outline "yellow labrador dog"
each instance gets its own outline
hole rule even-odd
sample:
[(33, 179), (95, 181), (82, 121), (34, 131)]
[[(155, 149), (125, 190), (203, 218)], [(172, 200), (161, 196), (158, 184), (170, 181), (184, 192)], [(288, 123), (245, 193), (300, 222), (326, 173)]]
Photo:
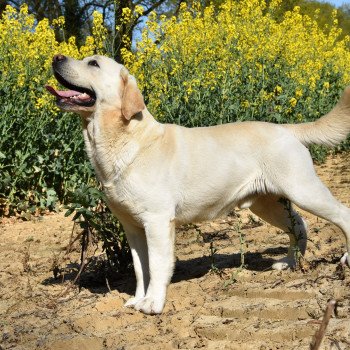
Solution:
[[(167, 287), (171, 279), (174, 266), (174, 238), (176, 225), (214, 219), (229, 212), (235, 207), (247, 208), (267, 222), (285, 231), (290, 237), (290, 246), (288, 256), (273, 265), (276, 270), (295, 265), (293, 250), (298, 246), (301, 252), (305, 252), (307, 239), (305, 223), (297, 212), (293, 211), (297, 235), (290, 232), (291, 222), (290, 216), (280, 198), (285, 197), (301, 208), (330, 221), (339, 227), (345, 235), (347, 252), (350, 252), (350, 210), (336, 200), (316, 175), (310, 155), (305, 145), (312, 144), (334, 145), (345, 139), (350, 129), (350, 88), (346, 89), (339, 102), (332, 111), (315, 122), (295, 125), (279, 125), (262, 122), (241, 122), (223, 125), (190, 129), (176, 125), (162, 124), (155, 120), (147, 109), (134, 77), (130, 75), (125, 67), (106, 57), (95, 56), (77, 60), (61, 55), (56, 55), (53, 60), (53, 70), (56, 78), (68, 91), (57, 91), (48, 85), (47, 89), (57, 98), (57, 105), (64, 110), (79, 113), (81, 117), (87, 153), (103, 186), (111, 210), (123, 224), (132, 253), (137, 283), (135, 295), (124, 304), (148, 314), (161, 314), (165, 304)], [(350, 264), (350, 257), (346, 252), (341, 261)]]

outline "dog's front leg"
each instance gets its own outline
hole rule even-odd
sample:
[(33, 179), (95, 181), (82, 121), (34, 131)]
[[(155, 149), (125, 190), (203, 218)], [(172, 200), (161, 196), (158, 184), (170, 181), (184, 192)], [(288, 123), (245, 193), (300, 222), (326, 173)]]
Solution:
[(167, 286), (169, 285), (172, 276), (174, 265), (174, 250), (175, 224), (173, 220), (158, 219), (145, 223), (145, 227), (148, 249), (149, 266), (150, 276), (150, 281), (145, 298), (136, 303), (135, 308), (147, 314), (157, 314), (161, 313), (164, 307), (165, 303)]
[(149, 272), (148, 257), (147, 244), (146, 237), (144, 229), (139, 228), (131, 225), (124, 224), (123, 225), (131, 251), (132, 255), (136, 279), (136, 288), (135, 295), (126, 302), (124, 306), (129, 307), (134, 307), (136, 303), (145, 297), (146, 292), (149, 282)]

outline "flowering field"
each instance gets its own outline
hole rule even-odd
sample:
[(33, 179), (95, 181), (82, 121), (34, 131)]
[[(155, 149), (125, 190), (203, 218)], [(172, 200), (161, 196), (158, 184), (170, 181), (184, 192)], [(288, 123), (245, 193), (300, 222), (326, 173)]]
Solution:
[(350, 80), (350, 62), (349, 37), (339, 40), (341, 32), (337, 25), (336, 10), (333, 14), (333, 26), (324, 33), (319, 27), (316, 20), (300, 14), (300, 9), (296, 6), (293, 11), (285, 13), (283, 21), (277, 22), (274, 18), (274, 13), (282, 1), (276, 0), (271, 2), (269, 8), (262, 0), (246, 0), (242, 1), (226, 1), (218, 11), (212, 5), (203, 10), (198, 6), (189, 9), (183, 4), (178, 18), (162, 18), (158, 20), (156, 16), (151, 16), (135, 52), (124, 52), (124, 60), (129, 68), (137, 77), (146, 95), (149, 107), (159, 119), (171, 122), (176, 122), (189, 126), (208, 125), (239, 120), (262, 120), (274, 122), (301, 122), (316, 118), (326, 112), (332, 106), (340, 91)]
[[(280, 123), (313, 120), (328, 111), (338, 98), (340, 92), (350, 80), (350, 60), (349, 37), (340, 38), (336, 12), (333, 13), (333, 25), (323, 31), (319, 28), (316, 19), (301, 15), (298, 7), (286, 13), (282, 21), (275, 21), (274, 13), (280, 6), (281, 0), (272, 1), (268, 8), (263, 0), (244, 0), (239, 2), (227, 0), (219, 9), (210, 6), (203, 9), (196, 3), (191, 7), (182, 6), (177, 18), (157, 17), (156, 13), (151, 14), (134, 51), (122, 51), (124, 62), (138, 80), (150, 110), (159, 121), (176, 123), (188, 126), (210, 125), (240, 120), (262, 120)], [(46, 208), (54, 209), (56, 203), (67, 201), (67, 193), (86, 183), (93, 183), (93, 174), (85, 156), (78, 118), (59, 112), (44, 88), (44, 84), (56, 85), (49, 67), (55, 52), (79, 58), (96, 53), (108, 53), (108, 33), (102, 22), (102, 15), (95, 12), (93, 35), (88, 37), (82, 47), (78, 48), (74, 38), (66, 38), (66, 42), (57, 42), (54, 34), (65, 25), (62, 17), (50, 23), (45, 19), (39, 22), (29, 14), (26, 5), (18, 12), (8, 6), (0, 21), (0, 72), (1, 76), (0, 97), (0, 214), (31, 212)], [(124, 10), (125, 21), (132, 20), (132, 12)], [(139, 13), (143, 8), (137, 7)]]
[(66, 42), (58, 43), (55, 38), (55, 30), (59, 30), (64, 24), (64, 18), (59, 18), (51, 24), (46, 20), (37, 22), (34, 17), (28, 14), (28, 8), (24, 5), (19, 12), (8, 6), (0, 22), (0, 72), (1, 76), (0, 97), (1, 110), (0, 115), (0, 215), (55, 208), (57, 201), (66, 198), (68, 191), (88, 181), (91, 176), (90, 166), (85, 158), (79, 120), (69, 115), (60, 113), (52, 100), (45, 91), (44, 84), (57, 85), (56, 80), (52, 77), (51, 64), (53, 55), (60, 52), (78, 58), (91, 55), (102, 47), (103, 28), (101, 26), (102, 16), (97, 13), (94, 20), (95, 36), (87, 38), (84, 46), (77, 48), (74, 38), (69, 38)]

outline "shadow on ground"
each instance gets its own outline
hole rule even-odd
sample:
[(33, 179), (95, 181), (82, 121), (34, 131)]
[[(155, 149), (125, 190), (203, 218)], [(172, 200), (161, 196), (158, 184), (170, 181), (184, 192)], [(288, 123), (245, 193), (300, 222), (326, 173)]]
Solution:
[[(76, 283), (81, 288), (87, 289), (93, 293), (104, 294), (110, 290), (116, 290), (121, 293), (133, 294), (135, 287), (135, 278), (133, 270), (131, 267), (127, 270), (122, 272), (115, 272), (99, 257), (93, 257), (91, 261)], [(200, 278), (215, 269), (216, 271), (229, 268), (239, 268), (241, 264), (241, 254), (237, 253), (235, 254), (215, 254), (212, 256), (206, 256), (194, 258), (186, 260), (177, 260), (173, 277), (171, 282), (173, 283)], [(272, 264), (275, 260), (264, 255), (278, 255), (287, 253), (287, 249), (283, 247), (270, 248), (262, 252), (254, 253), (247, 252), (244, 256), (245, 266), (246, 270), (259, 271), (265, 271), (270, 269)], [(60, 270), (62, 271), (58, 276), (45, 279), (41, 284), (48, 285), (59, 284), (66, 281), (73, 281), (79, 270), (79, 264), (69, 264)]]

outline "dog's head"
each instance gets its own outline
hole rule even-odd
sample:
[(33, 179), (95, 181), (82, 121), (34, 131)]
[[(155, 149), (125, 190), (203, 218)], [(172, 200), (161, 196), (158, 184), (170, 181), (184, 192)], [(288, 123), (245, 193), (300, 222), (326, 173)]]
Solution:
[(54, 74), (59, 83), (69, 90), (59, 91), (50, 86), (46, 86), (47, 90), (56, 97), (56, 102), (59, 107), (64, 110), (84, 114), (91, 114), (101, 109), (118, 109), (123, 117), (128, 119), (140, 112), (145, 108), (143, 97), (138, 87), (135, 79), (124, 66), (107, 57), (97, 55), (78, 60), (62, 55), (55, 55), (52, 64)]

